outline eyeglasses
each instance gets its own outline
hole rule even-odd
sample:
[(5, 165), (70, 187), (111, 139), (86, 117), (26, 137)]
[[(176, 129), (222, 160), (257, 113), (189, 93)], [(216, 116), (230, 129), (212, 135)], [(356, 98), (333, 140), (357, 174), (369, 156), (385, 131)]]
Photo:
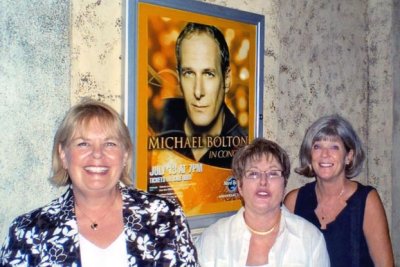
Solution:
[(245, 177), (246, 179), (255, 181), (256, 180), (260, 180), (263, 176), (270, 182), (277, 181), (281, 179), (282, 177), (282, 171), (280, 170), (263, 171), (249, 170), (245, 172)]

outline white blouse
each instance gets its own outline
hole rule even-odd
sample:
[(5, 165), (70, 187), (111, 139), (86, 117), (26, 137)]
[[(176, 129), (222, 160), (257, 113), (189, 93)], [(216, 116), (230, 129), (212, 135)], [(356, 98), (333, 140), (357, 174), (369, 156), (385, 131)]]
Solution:
[(81, 261), (83, 267), (107, 267), (111, 266), (116, 267), (128, 267), (128, 261), (126, 245), (125, 236), (123, 231), (116, 240), (105, 249), (98, 247), (84, 237), (83, 235), (79, 234), (80, 245)]
[[(288, 267), (330, 267), (330, 262), (324, 238), (322, 234), (314, 225), (302, 218), (289, 212), (283, 205), (282, 207), (282, 215), (278, 234), (275, 242), (268, 254), (268, 266), (275, 267), (279, 267), (283, 266)], [(196, 243), (199, 261), (202, 267), (241, 267), (246, 265), (251, 235), (245, 224), (243, 215), (244, 209), (243, 207), (234, 215), (221, 219), (214, 224), (207, 228), (197, 240)]]

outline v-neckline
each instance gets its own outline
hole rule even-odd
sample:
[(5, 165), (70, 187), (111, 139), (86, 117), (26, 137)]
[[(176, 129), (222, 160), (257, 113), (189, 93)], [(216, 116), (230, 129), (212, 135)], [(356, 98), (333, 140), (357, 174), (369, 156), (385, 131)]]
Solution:
[(358, 191), (359, 189), (359, 183), (355, 181), (357, 187), (353, 194), (344, 202), (346, 202), (346, 206), (339, 212), (334, 220), (326, 224), (326, 228), (321, 228), (322, 225), (315, 211), (318, 205), (317, 195), (316, 194), (316, 182), (313, 190), (313, 195), (315, 206), (314, 204), (313, 213), (314, 218), (318, 224), (318, 228), (322, 231), (326, 231), (328, 230), (330, 225), (334, 224), (338, 219), (345, 211), (349, 206), (349, 203)]

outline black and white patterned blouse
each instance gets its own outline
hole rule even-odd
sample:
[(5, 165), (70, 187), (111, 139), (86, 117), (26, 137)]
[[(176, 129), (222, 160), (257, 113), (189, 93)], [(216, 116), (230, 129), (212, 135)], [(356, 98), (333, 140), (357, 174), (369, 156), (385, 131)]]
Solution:
[[(177, 204), (163, 198), (140, 191), (130, 187), (125, 187), (121, 185), (120, 189), (123, 201), (124, 232), (126, 242), (129, 266), (198, 266), (196, 250), (193, 244), (187, 222), (181, 208)], [(13, 222), (10, 228), (9, 233), (0, 252), (0, 266), (81, 266), (78, 229), (74, 209), (72, 185), (62, 196), (43, 207), (18, 217)]]

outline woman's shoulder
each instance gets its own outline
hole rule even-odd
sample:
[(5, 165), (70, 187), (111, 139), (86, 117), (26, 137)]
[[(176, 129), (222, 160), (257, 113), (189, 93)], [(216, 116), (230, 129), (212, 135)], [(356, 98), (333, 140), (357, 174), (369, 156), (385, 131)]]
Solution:
[(282, 208), (282, 214), (285, 221), (285, 224), (289, 231), (296, 235), (299, 234), (303, 236), (318, 237), (322, 237), (322, 233), (321, 232), (317, 227), (307, 220), (302, 217), (295, 214), (291, 212), (284, 206)]
[(298, 194), (299, 192), (299, 188), (297, 188), (292, 190), (288, 193), (287, 193), (284, 199), (284, 203), (286, 207), (290, 212), (294, 212), (295, 207), (297, 199)]
[(63, 216), (71, 215), (67, 212), (67, 210), (72, 211), (73, 207), (73, 203), (71, 191), (72, 190), (68, 190), (63, 194), (49, 203), (43, 206), (34, 209), (18, 216), (14, 219), (11, 225), (20, 229), (26, 229), (31, 228), (37, 226), (38, 222), (43, 225), (50, 223), (55, 220), (59, 220)]
[(234, 214), (226, 217), (221, 218), (216, 221), (203, 230), (201, 237), (206, 240), (210, 238), (210, 239), (215, 240), (220, 238), (223, 239), (229, 239), (230, 234), (234, 234), (235, 236), (239, 235), (245, 231), (244, 225), (243, 214), (244, 209), (242, 208)]
[(355, 201), (360, 201), (365, 202), (368, 196), (371, 191), (376, 191), (376, 188), (370, 185), (365, 185), (357, 181), (352, 181), (356, 184), (356, 188), (353, 194), (347, 199), (348, 204), (350, 204)]
[(314, 182), (309, 182), (299, 187), (292, 190), (287, 194), (300, 194), (314, 192), (316, 183), (316, 181), (312, 181)]
[(181, 206), (173, 199), (147, 192), (144, 191), (133, 187), (134, 186), (129, 186), (127, 187), (122, 187), (121, 191), (124, 197), (124, 201), (129, 202), (131, 205), (136, 206), (140, 206), (142, 207), (151, 205), (162, 206), (166, 206), (171, 208), (175, 208), (179, 206)]
[(11, 228), (16, 228), (20, 230), (24, 229), (28, 229), (36, 226), (36, 225), (39, 220), (39, 218), (43, 216), (43, 207), (40, 207), (25, 213), (18, 216), (13, 220), (11, 224)]
[(288, 211), (294, 212), (298, 197), (303, 198), (304, 196), (308, 196), (308, 197), (314, 193), (315, 184), (315, 180), (314, 182), (308, 183), (298, 188), (292, 190), (287, 193), (284, 200), (285, 206), (290, 210)]
[(375, 187), (371, 185), (366, 185), (362, 183), (357, 181), (352, 181), (355, 183), (356, 183), (357, 188), (356, 191), (362, 191), (369, 192), (375, 189)]

